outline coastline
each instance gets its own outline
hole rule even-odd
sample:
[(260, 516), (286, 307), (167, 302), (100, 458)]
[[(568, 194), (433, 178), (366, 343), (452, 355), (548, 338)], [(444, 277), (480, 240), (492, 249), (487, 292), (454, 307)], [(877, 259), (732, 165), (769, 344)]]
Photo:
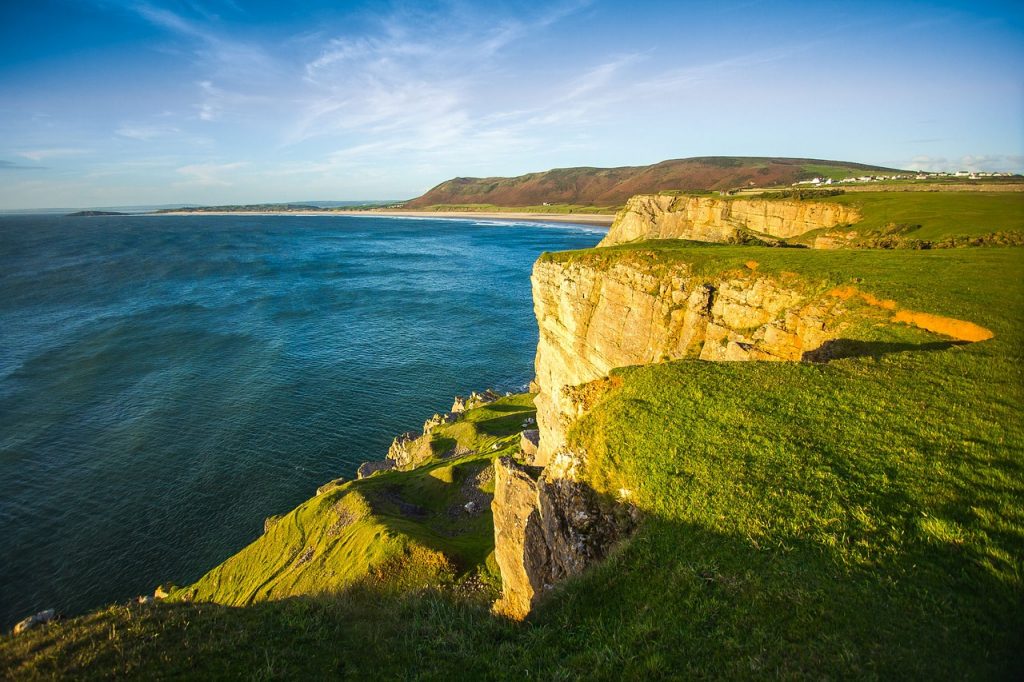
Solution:
[(580, 224), (607, 227), (613, 223), (615, 216), (611, 214), (572, 214), (556, 213), (442, 211), (379, 210), (326, 210), (322, 211), (172, 211), (148, 214), (149, 215), (171, 215), (175, 216), (208, 215), (315, 216), (338, 216), (406, 217), (425, 218), (477, 220), (501, 220), (513, 222), (530, 222), (545, 223), (554, 222)]

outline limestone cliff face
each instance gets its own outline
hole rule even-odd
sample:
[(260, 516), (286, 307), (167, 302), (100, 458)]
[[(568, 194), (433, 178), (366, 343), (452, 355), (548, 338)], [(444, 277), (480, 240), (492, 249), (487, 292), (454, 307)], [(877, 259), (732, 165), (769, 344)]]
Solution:
[(674, 264), (657, 271), (640, 262), (619, 259), (608, 267), (587, 261), (564, 262), (540, 261), (534, 267), (532, 278), (535, 311), (540, 333), (535, 363), (540, 444), (535, 462), (543, 466), (565, 443), (565, 430), (582, 410), (567, 389), (607, 375), (612, 368), (689, 357), (711, 360), (799, 360), (838, 334), (842, 301), (827, 296), (810, 300), (795, 287), (747, 269), (710, 278), (695, 276), (687, 264)]
[(815, 229), (857, 222), (861, 217), (858, 211), (851, 207), (835, 203), (791, 200), (739, 199), (661, 195), (638, 195), (631, 198), (617, 217), (608, 234), (598, 246), (604, 246), (646, 239), (686, 239), (711, 242), (734, 242), (748, 230), (770, 237), (785, 239), (801, 235)]
[(537, 420), (540, 442), (536, 452), (523, 448), (534, 466), (525, 466), (504, 458), (496, 464), (493, 510), (497, 561), (502, 574), (503, 594), (496, 610), (514, 617), (524, 617), (546, 590), (606, 555), (615, 542), (629, 531), (635, 521), (635, 510), (623, 500), (604, 500), (586, 482), (587, 453), (568, 447), (566, 434), (570, 425), (590, 408), (596, 384), (616, 367), (689, 357), (717, 361), (742, 360), (803, 360), (839, 335), (844, 310), (842, 297), (806, 295), (790, 280), (757, 274), (755, 263), (711, 277), (698, 275), (684, 262), (655, 267), (641, 259), (621, 257), (608, 266), (602, 259), (538, 260), (532, 275), (533, 297), (540, 334), (535, 363)]

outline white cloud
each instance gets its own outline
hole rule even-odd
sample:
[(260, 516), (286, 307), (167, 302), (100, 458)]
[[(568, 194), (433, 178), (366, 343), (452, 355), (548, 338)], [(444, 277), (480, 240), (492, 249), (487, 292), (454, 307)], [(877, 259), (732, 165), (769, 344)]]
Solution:
[(972, 171), (1007, 172), (1024, 172), (1024, 155), (990, 155), (965, 155), (958, 158), (952, 158), (923, 155), (917, 156), (904, 164), (908, 169), (937, 172), (944, 171), (948, 172), (961, 170)]
[(181, 132), (177, 127), (168, 125), (122, 124), (115, 132), (118, 136), (141, 141), (147, 141)]
[(81, 148), (47, 148), (43, 149), (29, 150), (17, 152), (17, 155), (33, 161), (41, 161), (47, 159), (82, 155), (90, 152), (90, 150)]

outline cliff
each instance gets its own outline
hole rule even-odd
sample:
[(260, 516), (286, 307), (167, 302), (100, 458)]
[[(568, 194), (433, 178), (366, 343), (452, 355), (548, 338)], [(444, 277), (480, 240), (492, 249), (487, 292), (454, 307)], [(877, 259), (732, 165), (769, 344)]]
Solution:
[(770, 272), (752, 259), (737, 264), (734, 253), (709, 259), (708, 249), (680, 248), (673, 252), (618, 251), (608, 258), (599, 251), (543, 257), (535, 264), (531, 278), (539, 336), (536, 361), (538, 448), (525, 467), (507, 458), (497, 463), (493, 507), (497, 560), (502, 576), (502, 597), (497, 610), (515, 617), (524, 617), (558, 581), (576, 575), (609, 552), (627, 534), (638, 517), (632, 491), (643, 483), (635, 480), (620, 487), (596, 484), (596, 480), (625, 480), (619, 473), (596, 463), (587, 448), (573, 442), (570, 432), (617, 381), (606, 378), (617, 368), (676, 360), (818, 362), (854, 356), (877, 343), (867, 340), (891, 334), (933, 333), (965, 343), (991, 339), (993, 332), (971, 322), (913, 310), (850, 286), (829, 286), (814, 260), (824, 256), (791, 250), (735, 249), (740, 254), (751, 255), (759, 252), (774, 262)]
[(835, 297), (812, 297), (803, 292), (797, 281), (761, 275), (749, 266), (710, 275), (696, 273), (688, 262), (673, 262), (655, 270), (642, 260), (620, 258), (609, 265), (599, 260), (538, 261), (532, 275), (535, 312), (539, 327), (539, 340), (535, 362), (539, 430), (541, 435), (537, 463), (544, 464), (564, 443), (565, 427), (575, 419), (578, 409), (567, 389), (606, 376), (614, 368), (690, 357), (705, 360), (800, 360), (839, 334), (844, 306)]
[[(565, 442), (542, 467), (532, 465), (531, 396), (506, 397), (445, 422), (443, 415), (424, 424), (432, 454), (426, 460), (360, 480), (333, 482), (293, 513), (269, 521), (264, 536), (195, 585), (163, 599), (114, 605), (80, 617), (59, 618), (16, 636), (0, 635), (0, 678), (9, 679), (132, 677), (141, 679), (246, 677), (388, 679), (745, 679), (753, 677), (923, 679), (1020, 677), (1024, 546), (1023, 362), (1024, 259), (1010, 247), (919, 252), (771, 249), (668, 242), (543, 256), (535, 283), (546, 323), (539, 350), (554, 359), (542, 391), (560, 395), (569, 420), (547, 429)], [(816, 307), (822, 308), (822, 342), (810, 357), (828, 362), (701, 362), (711, 324), (752, 340), (718, 345), (745, 353), (782, 348), (767, 331)], [(666, 329), (698, 290), (710, 294), (693, 309), (708, 320), (704, 343), (679, 344)], [(516, 616), (534, 612), (525, 626), (490, 616), (490, 602), (504, 589), (498, 609)], [(680, 361), (660, 362), (659, 348), (687, 347)], [(624, 303), (600, 314), (613, 290)], [(454, 443), (476, 454), (445, 457)], [(800, 350), (818, 342), (799, 330)]]
[(838, 177), (862, 175), (866, 171), (893, 170), (847, 162), (775, 157), (696, 157), (669, 160), (647, 166), (607, 168), (581, 167), (555, 169), (513, 177), (455, 178), (439, 184), (423, 195), (404, 203), (409, 208), (457, 204), (486, 204), (502, 206), (533, 206), (545, 203), (608, 206), (620, 206), (634, 195), (670, 190), (700, 191), (733, 189), (738, 187), (786, 185), (825, 173)]
[(684, 239), (696, 241), (731, 243), (741, 242), (746, 233), (753, 232), (760, 236), (786, 239), (802, 235), (813, 230), (854, 223), (862, 219), (859, 210), (851, 206), (828, 202), (776, 199), (730, 199), (713, 197), (658, 195), (639, 195), (631, 198), (617, 217), (607, 236), (601, 241), (600, 246), (652, 239)]

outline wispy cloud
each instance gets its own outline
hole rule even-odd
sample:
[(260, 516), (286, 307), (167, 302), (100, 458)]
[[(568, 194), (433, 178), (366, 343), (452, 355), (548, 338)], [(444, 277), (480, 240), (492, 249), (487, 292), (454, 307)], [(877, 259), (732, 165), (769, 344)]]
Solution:
[(80, 148), (48, 148), (42, 149), (19, 151), (17, 155), (33, 161), (41, 161), (47, 159), (77, 156), (89, 153), (91, 150)]
[(41, 170), (45, 168), (44, 166), (20, 164), (15, 162), (0, 160), (0, 171), (9, 170)]
[[(371, 154), (411, 154), (413, 164), (426, 156), (450, 159), (526, 151), (538, 143), (541, 126), (576, 117), (585, 105), (580, 100), (608, 83), (615, 74), (635, 58), (632, 54), (585, 69), (582, 76), (561, 76), (572, 81), (548, 87), (560, 94), (547, 96), (524, 84), (512, 86), (504, 93), (497, 84), (507, 79), (503, 62), (506, 50), (592, 4), (587, 1), (565, 3), (514, 18), (501, 16), (498, 7), (485, 18), (461, 6), (442, 14), (396, 13), (381, 19), (373, 34), (331, 38), (303, 67), (303, 78), (309, 89), (300, 99), (301, 112), (283, 136), (283, 145), (296, 145), (318, 137), (353, 140), (327, 156), (323, 163), (331, 168)], [(518, 106), (500, 110), (502, 99)]]
[(147, 141), (180, 133), (180, 128), (170, 125), (123, 124), (114, 132), (119, 136), (131, 139), (143, 141)]

